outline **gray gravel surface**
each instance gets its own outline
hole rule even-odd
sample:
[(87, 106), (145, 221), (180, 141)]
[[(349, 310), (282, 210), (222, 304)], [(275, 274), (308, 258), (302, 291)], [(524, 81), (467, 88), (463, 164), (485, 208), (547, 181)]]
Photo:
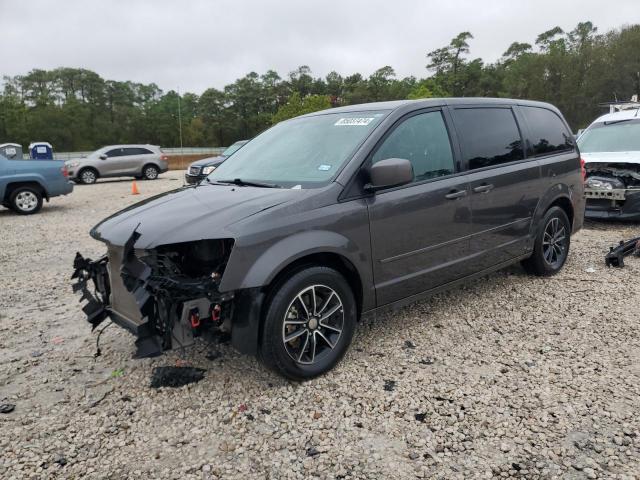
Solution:
[[(353, 344), (343, 362), (326, 376), (303, 384), (289, 382), (264, 369), (255, 359), (237, 354), (229, 345), (200, 343), (192, 348), (153, 359), (131, 360), (134, 338), (114, 325), (102, 334), (102, 356), (94, 360), (95, 340), (70, 289), (71, 263), (77, 249), (95, 258), (103, 253), (103, 246), (89, 237), (87, 230), (103, 217), (138, 200), (180, 186), (180, 172), (172, 172), (153, 182), (139, 182), (141, 196), (130, 196), (130, 181), (110, 181), (91, 186), (78, 186), (70, 197), (53, 199), (37, 216), (25, 217), (0, 209), (0, 403), (16, 405), (14, 411), (0, 415), (0, 478), (380, 478), (480, 478), (503, 477), (538, 478), (640, 478), (640, 353), (638, 306), (640, 302), (640, 259), (630, 258), (625, 269), (605, 269), (602, 258), (609, 245), (640, 232), (640, 225), (590, 224), (574, 237), (569, 262), (562, 273), (552, 278), (532, 278), (516, 266), (454, 291), (359, 325)], [(185, 365), (206, 369), (203, 380), (181, 388), (150, 388), (153, 367)]]

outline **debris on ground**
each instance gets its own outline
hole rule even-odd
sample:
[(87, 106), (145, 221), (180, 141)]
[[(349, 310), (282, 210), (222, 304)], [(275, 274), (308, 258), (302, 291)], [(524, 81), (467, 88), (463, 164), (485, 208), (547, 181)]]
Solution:
[(6, 414), (10, 413), (15, 410), (15, 406), (16, 405), (7, 403), (5, 404), (0, 404), (0, 413)]
[(189, 367), (164, 366), (160, 367), (155, 367), (153, 370), (150, 384), (151, 388), (160, 388), (164, 387), (177, 388), (193, 383), (198, 382), (203, 379), (206, 370), (201, 368)]
[(385, 391), (391, 391), (395, 390), (396, 385), (396, 381), (394, 380), (385, 380), (384, 387), (383, 387)]
[(632, 254), (636, 255), (640, 255), (640, 237), (636, 237), (626, 241), (620, 241), (617, 247), (610, 247), (610, 251), (605, 257), (605, 265), (608, 267), (615, 267), (620, 268), (624, 267), (624, 257)]
[(416, 347), (416, 346), (413, 342), (409, 340), (405, 340), (403, 347), (405, 349), (415, 349)]

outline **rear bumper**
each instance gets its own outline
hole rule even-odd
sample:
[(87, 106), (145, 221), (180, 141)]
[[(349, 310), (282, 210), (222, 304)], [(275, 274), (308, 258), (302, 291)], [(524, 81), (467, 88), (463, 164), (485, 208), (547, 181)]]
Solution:
[(640, 221), (640, 191), (636, 191), (632, 193), (626, 193), (624, 200), (601, 198), (587, 198), (586, 203), (585, 215), (586, 219), (605, 220)]

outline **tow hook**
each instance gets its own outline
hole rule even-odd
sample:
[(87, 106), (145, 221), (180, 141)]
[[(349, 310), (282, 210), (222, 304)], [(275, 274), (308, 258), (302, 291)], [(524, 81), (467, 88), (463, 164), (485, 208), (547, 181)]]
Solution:
[(191, 327), (194, 329), (198, 328), (201, 324), (200, 317), (199, 313), (197, 309), (195, 309), (190, 312), (190, 319)]

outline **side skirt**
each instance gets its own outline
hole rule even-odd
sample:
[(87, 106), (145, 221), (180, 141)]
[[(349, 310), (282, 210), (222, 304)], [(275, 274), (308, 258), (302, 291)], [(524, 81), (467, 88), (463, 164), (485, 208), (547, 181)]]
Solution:
[(509, 266), (519, 262), (529, 257), (531, 252), (493, 266), (476, 273), (411, 296), (376, 308), (362, 313), (361, 318), (366, 319), (374, 319), (381, 314), (396, 311), (406, 306), (431, 297), (439, 293), (455, 288), (455, 287), (472, 281)]

